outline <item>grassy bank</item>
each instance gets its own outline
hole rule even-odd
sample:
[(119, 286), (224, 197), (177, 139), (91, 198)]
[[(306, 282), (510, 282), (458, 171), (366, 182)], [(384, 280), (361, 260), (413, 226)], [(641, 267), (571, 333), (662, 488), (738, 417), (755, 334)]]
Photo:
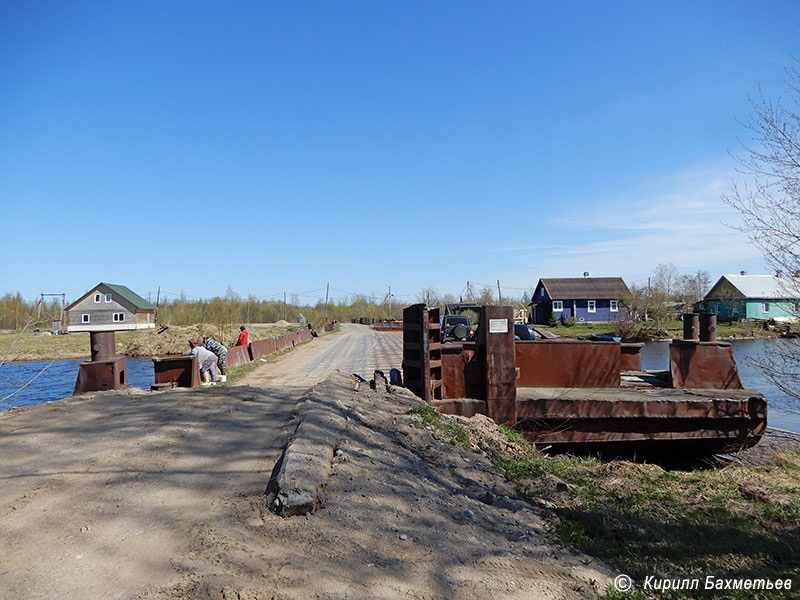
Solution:
[[(117, 354), (131, 357), (145, 357), (179, 355), (188, 354), (188, 339), (209, 335), (231, 346), (236, 339), (233, 333), (220, 331), (216, 326), (204, 325), (193, 326), (174, 326), (159, 334), (157, 329), (117, 332), (115, 337)], [(90, 355), (89, 333), (75, 333), (57, 336), (35, 335), (29, 332), (0, 333), (0, 361), (75, 359), (88, 359)], [(264, 339), (300, 329), (299, 325), (282, 326), (273, 324), (255, 324), (248, 328), (251, 340)], [(234, 329), (237, 336), (239, 329)]]
[[(610, 593), (613, 598), (683, 598), (710, 597), (730, 599), (753, 598), (797, 598), (800, 587), (800, 450), (795, 449), (777, 455), (757, 467), (741, 465), (687, 470), (666, 470), (657, 465), (564, 456), (549, 458), (531, 451), (527, 456), (495, 459), (495, 464), (529, 499), (550, 502), (561, 520), (556, 532), (562, 542), (602, 559), (633, 578), (638, 585), (628, 594)], [(718, 591), (667, 591), (649, 592), (641, 586), (647, 577), (704, 580), (706, 576), (729, 579), (792, 580), (791, 592)]]
[[(553, 531), (562, 543), (599, 558), (634, 579), (634, 589), (623, 593), (610, 588), (603, 597), (611, 600), (672, 599), (712, 597), (728, 600), (788, 598), (800, 598), (800, 441), (795, 441), (759, 459), (758, 464), (667, 469), (655, 464), (567, 455), (545, 456), (511, 428), (497, 427), (483, 416), (470, 419), (440, 415), (427, 406), (414, 410), (426, 424), (436, 429), (455, 446), (468, 447), (487, 456), (498, 470), (534, 505), (552, 510), (558, 518)], [(703, 590), (706, 576), (732, 580), (757, 579), (792, 581), (790, 591)], [(648, 576), (655, 580), (700, 579), (699, 590), (645, 590), (643, 584)]]
[[(683, 323), (678, 320), (655, 324), (654, 322), (640, 323), (633, 325), (631, 331), (624, 331), (622, 337), (626, 338), (631, 337), (638, 340), (651, 339), (662, 339), (681, 338), (683, 334)], [(620, 328), (614, 323), (576, 323), (571, 326), (561, 325), (554, 327), (536, 325), (538, 329), (549, 331), (561, 337), (574, 338), (581, 336), (589, 336), (593, 334), (620, 335)], [(776, 337), (778, 333), (764, 329), (763, 323), (757, 322), (717, 323), (717, 337), (722, 338), (734, 338)]]

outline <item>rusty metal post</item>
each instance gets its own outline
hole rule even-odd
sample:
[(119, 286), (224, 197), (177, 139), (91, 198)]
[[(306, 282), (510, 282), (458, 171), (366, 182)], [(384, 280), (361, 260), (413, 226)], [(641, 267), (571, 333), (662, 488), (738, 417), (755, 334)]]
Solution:
[(484, 362), (486, 370), (486, 397), (487, 415), (497, 423), (515, 427), (517, 420), (517, 397), (513, 308), (505, 306), (484, 306), (481, 310), (478, 334), (477, 352)]
[(698, 340), (699, 338), (698, 334), (699, 330), (698, 324), (699, 320), (699, 315), (696, 313), (683, 313), (683, 339), (690, 340)]
[(91, 361), (101, 361), (113, 359), (115, 356), (115, 331), (97, 331), (95, 332), (90, 332)]
[(713, 313), (701, 313), (699, 316), (699, 337), (701, 342), (717, 342), (717, 315)]
[(75, 395), (91, 391), (116, 390), (127, 388), (126, 358), (115, 356), (115, 331), (98, 331), (90, 333), (90, 348), (91, 360), (80, 363), (78, 375), (74, 391)]
[(439, 308), (428, 309), (425, 304), (416, 304), (403, 309), (403, 380), (407, 388), (428, 403), (442, 398), (442, 376), (441, 337), (439, 322)]

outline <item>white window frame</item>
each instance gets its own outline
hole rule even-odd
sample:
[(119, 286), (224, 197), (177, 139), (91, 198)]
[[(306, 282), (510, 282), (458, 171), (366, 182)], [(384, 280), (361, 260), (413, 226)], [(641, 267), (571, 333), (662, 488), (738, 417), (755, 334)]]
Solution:
[(770, 310), (770, 303), (768, 302), (762, 302), (761, 305), (761, 310), (762, 314), (769, 314)]
[(106, 293), (108, 294), (105, 294), (105, 301), (106, 303), (110, 303), (112, 300), (112, 296), (110, 293)]
[(121, 312), (117, 313), (113, 313), (113, 322), (124, 322), (125, 313), (124, 312)]
[(715, 302), (712, 307), (712, 309), (715, 314), (719, 314), (721, 310), (720, 304), (719, 302)]
[(618, 300), (610, 300), (610, 312), (618, 312), (619, 308)]
[(90, 314), (86, 313), (85, 313), (81, 315), (81, 322), (82, 324), (86, 324), (90, 323)]
[(596, 313), (596, 300), (587, 300), (587, 312), (590, 313)]
[(94, 302), (96, 303), (100, 303), (102, 298), (102, 296), (99, 292), (94, 294)]
[(552, 310), (555, 312), (562, 312), (563, 310), (563, 301), (559, 300), (553, 300), (552, 303)]

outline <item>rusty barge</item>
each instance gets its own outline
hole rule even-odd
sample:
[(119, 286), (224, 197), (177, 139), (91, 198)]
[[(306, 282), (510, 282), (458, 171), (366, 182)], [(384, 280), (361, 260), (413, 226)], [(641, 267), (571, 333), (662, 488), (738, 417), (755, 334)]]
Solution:
[(403, 334), (403, 373), (405, 386), (443, 413), (471, 416), (481, 412), (501, 424), (516, 428), (535, 444), (554, 446), (588, 446), (609, 445), (690, 451), (696, 453), (722, 452), (754, 445), (767, 430), (767, 402), (762, 394), (742, 387), (730, 344), (716, 340), (716, 315), (687, 315), (684, 321), (684, 339), (671, 341), (669, 370), (661, 374), (641, 371), (641, 344), (626, 344), (613, 341), (563, 340), (514, 341), (513, 311), (510, 307), (482, 306), (476, 341), (444, 344), (439, 327), (439, 311), (419, 304), (404, 309)]

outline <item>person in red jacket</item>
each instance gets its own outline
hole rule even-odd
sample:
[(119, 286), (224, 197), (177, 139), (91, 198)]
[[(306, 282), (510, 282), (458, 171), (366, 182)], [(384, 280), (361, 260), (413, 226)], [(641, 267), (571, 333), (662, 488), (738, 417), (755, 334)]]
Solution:
[(235, 345), (238, 346), (248, 346), (248, 332), (243, 324), (240, 327), (241, 332)]

